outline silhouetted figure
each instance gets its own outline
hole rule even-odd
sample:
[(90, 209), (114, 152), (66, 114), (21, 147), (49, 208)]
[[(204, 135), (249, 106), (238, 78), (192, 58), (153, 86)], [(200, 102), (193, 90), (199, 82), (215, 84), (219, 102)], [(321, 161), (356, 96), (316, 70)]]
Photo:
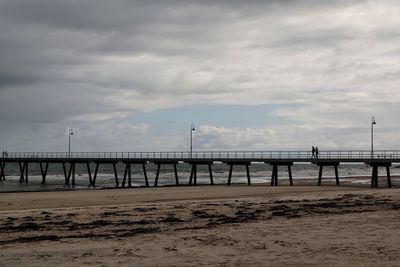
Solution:
[(319, 156), (319, 151), (318, 147), (315, 147), (315, 157), (318, 158)]
[(312, 146), (312, 157), (310, 158), (315, 158), (315, 153), (316, 151), (314, 146)]

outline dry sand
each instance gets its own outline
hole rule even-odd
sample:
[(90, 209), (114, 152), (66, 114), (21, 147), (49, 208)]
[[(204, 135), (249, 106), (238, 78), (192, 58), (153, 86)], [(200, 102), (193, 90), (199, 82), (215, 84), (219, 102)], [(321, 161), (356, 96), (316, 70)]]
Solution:
[(36, 193), (0, 193), (0, 266), (79, 266), (83, 265), (110, 266), (290, 266), (400, 266), (400, 189), (372, 189), (364, 187), (334, 186), (282, 186), (278, 187), (262, 186), (200, 186), (192, 187), (144, 188)]

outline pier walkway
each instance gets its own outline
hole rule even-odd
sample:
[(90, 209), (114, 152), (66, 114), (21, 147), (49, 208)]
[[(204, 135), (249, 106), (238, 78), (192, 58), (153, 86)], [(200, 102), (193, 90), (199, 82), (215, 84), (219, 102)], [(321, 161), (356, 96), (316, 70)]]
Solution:
[[(197, 185), (197, 165), (208, 165), (210, 184), (213, 184), (212, 164), (216, 162), (221, 162), (229, 165), (229, 173), (226, 185), (230, 185), (234, 166), (246, 166), (247, 184), (251, 186), (250, 167), (251, 163), (264, 163), (272, 166), (272, 173), (270, 178), (270, 186), (278, 186), (278, 167), (284, 167), (288, 169), (290, 185), (294, 185), (291, 168), (296, 163), (310, 163), (319, 167), (318, 185), (322, 184), (323, 166), (334, 166), (336, 183), (340, 185), (338, 167), (342, 163), (363, 163), (372, 167), (371, 182), (371, 187), (378, 187), (378, 167), (385, 167), (387, 175), (387, 186), (391, 187), (390, 167), (394, 163), (400, 163), (400, 150), (377, 150), (372, 153), (368, 150), (333, 150), (329, 151), (320, 151), (318, 157), (313, 157), (311, 151), (197, 151), (192, 153), (188, 152), (69, 152), (3, 152), (0, 158), (0, 182), (6, 179), (6, 164), (18, 164), (20, 173), (20, 182), (28, 183), (29, 169), (29, 164), (39, 164), (43, 183), (45, 183), (49, 164), (62, 164), (66, 185), (75, 185), (75, 164), (83, 164), (87, 165), (88, 176), (90, 185), (95, 186), (100, 164), (111, 164), (113, 167), (116, 187), (120, 185), (116, 164), (125, 164), (124, 173), (121, 185), (131, 187), (131, 165), (139, 165), (143, 170), (144, 186), (149, 186), (146, 164), (150, 162), (156, 164), (157, 168), (154, 186), (158, 185), (161, 167), (165, 165), (170, 165), (174, 166), (175, 184), (180, 185), (176, 166), (180, 163), (186, 163), (191, 165), (189, 185)], [(94, 171), (91, 168), (91, 164), (95, 165)]]

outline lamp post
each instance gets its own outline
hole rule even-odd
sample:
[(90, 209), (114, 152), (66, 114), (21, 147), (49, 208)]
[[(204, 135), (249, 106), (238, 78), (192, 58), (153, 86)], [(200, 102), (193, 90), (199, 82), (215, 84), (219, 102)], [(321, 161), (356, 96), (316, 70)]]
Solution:
[(195, 127), (193, 123), (192, 123), (190, 127), (190, 158), (192, 158), (193, 142), (193, 132), (195, 131)]
[(71, 136), (74, 135), (73, 130), (71, 129), (68, 130), (68, 135), (69, 139), (67, 140), (69, 140), (68, 145), (68, 158), (70, 158), (71, 148)]
[(374, 155), (373, 152), (374, 154), (373, 147), (373, 127), (376, 123), (375, 118), (375, 116), (372, 116), (371, 121), (371, 158), (372, 160)]

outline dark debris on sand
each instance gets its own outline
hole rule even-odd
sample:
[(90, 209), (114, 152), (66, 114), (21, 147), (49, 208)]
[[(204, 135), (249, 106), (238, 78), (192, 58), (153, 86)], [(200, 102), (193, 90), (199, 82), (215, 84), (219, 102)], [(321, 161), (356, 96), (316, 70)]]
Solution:
[(90, 220), (87, 221), (87, 212), (70, 214), (66, 217), (55, 213), (46, 212), (36, 213), (32, 212), (32, 216), (17, 217), (17, 216), (0, 219), (0, 244), (49, 241), (57, 241), (68, 238), (109, 238), (116, 237), (120, 238), (142, 234), (147, 234), (166, 231), (174, 231), (215, 228), (225, 225), (230, 225), (277, 219), (294, 219), (309, 216), (325, 216), (352, 213), (357, 213), (384, 210), (400, 210), (400, 203), (391, 199), (372, 195), (352, 194), (347, 194), (331, 199), (326, 198), (313, 200), (308, 199), (296, 200), (276, 200), (260, 202), (254, 202), (246, 200), (228, 201), (217, 204), (209, 203), (201, 203), (185, 205), (177, 214), (175, 204), (167, 204), (164, 211), (148, 213), (157, 209), (153, 207), (141, 207), (126, 209), (122, 208), (116, 211), (109, 210), (90, 214)]

